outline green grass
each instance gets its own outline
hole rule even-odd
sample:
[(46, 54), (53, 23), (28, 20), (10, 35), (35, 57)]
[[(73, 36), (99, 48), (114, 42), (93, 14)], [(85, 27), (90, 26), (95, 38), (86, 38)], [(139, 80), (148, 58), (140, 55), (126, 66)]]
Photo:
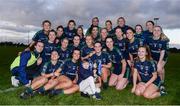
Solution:
[[(180, 54), (175, 54), (171, 53), (169, 56), (168, 62), (166, 66), (166, 86), (168, 93), (168, 95), (163, 97), (159, 97), (159, 98), (153, 100), (149, 100), (142, 97), (135, 96), (135, 95), (130, 93), (132, 86), (133, 85), (128, 85), (126, 89), (122, 91), (116, 91), (114, 88), (110, 87), (106, 90), (102, 90), (101, 94), (104, 100), (98, 101), (92, 99), (88, 99), (81, 97), (79, 93), (76, 93), (72, 95), (60, 95), (51, 99), (50, 99), (46, 96), (38, 95), (30, 99), (26, 100), (22, 100), (19, 98), (19, 94), (25, 89), (23, 88), (19, 88), (13, 91), (6, 92), (2, 93), (0, 93), (0, 104), (3, 105), (20, 105), (18, 104), (25, 105), (54, 105), (62, 104), (67, 105), (75, 105), (77, 104), (82, 105), (86, 104), (87, 105), (121, 105), (130, 104), (128, 105), (137, 104), (145, 104), (162, 105), (167, 104), (165, 105), (172, 104), (180, 104), (180, 82), (179, 84), (180, 78), (180, 73), (179, 75), (180, 69)], [(9, 67), (11, 63), (14, 59), (18, 53), (18, 52), (23, 50), (25, 48), (8, 47), (0, 46), (0, 90), (4, 90), (12, 87), (11, 85), (10, 78), (11, 74), (9, 70)]]

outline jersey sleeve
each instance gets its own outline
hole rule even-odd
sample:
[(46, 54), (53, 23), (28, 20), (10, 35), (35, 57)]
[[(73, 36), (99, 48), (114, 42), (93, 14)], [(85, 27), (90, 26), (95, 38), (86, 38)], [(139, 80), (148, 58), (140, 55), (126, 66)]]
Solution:
[(39, 39), (39, 35), (40, 31), (36, 32), (32, 39), (32, 40), (37, 42)]

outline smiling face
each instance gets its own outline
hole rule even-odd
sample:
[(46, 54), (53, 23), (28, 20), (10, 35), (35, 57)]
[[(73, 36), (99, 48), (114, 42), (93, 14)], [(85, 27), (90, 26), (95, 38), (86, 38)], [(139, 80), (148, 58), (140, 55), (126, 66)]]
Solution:
[(100, 33), (102, 39), (105, 39), (107, 37), (108, 33), (106, 29), (102, 29), (101, 31), (101, 35)]
[(58, 28), (57, 31), (57, 37), (61, 37), (64, 32), (62, 28)]
[(102, 49), (102, 47), (100, 43), (95, 43), (94, 48), (96, 53), (100, 53)]
[(106, 22), (105, 25), (108, 30), (112, 29), (112, 24), (110, 22)]
[(63, 39), (61, 43), (61, 47), (64, 49), (66, 49), (68, 45), (69, 41), (67, 39)]
[(77, 35), (81, 36), (82, 38), (83, 33), (83, 29), (81, 28), (77, 28)]
[(157, 37), (161, 37), (160, 36), (162, 32), (162, 31), (160, 27), (156, 26), (155, 28), (154, 26), (153, 35), (153, 36)]
[(57, 51), (53, 51), (51, 54), (51, 60), (53, 61), (57, 61), (59, 57), (59, 55)]
[(94, 38), (97, 37), (98, 33), (98, 27), (93, 27), (91, 32)]
[(85, 63), (84, 61), (82, 65), (84, 69), (89, 69), (89, 64), (86, 60)]
[(78, 50), (74, 50), (72, 56), (72, 58), (76, 61), (78, 61), (80, 57), (80, 51)]
[(122, 18), (120, 18), (117, 20), (118, 26), (123, 27), (125, 24), (125, 20)]
[(49, 33), (48, 39), (49, 37), (49, 41), (54, 42), (56, 37), (56, 36), (55, 32), (51, 31)]
[(112, 38), (107, 38), (106, 41), (106, 46), (110, 49), (114, 48), (113, 47), (113, 43), (114, 43)]
[(96, 18), (93, 18), (92, 21), (92, 25), (94, 26), (98, 26), (99, 22), (100, 21)]
[(36, 51), (39, 53), (41, 53), (43, 51), (44, 45), (42, 42), (37, 42), (37, 44), (35, 46)]
[(115, 31), (115, 34), (117, 38), (124, 36), (123, 35), (123, 33), (121, 29), (119, 28), (118, 27)]
[(128, 40), (132, 40), (134, 37), (134, 32), (132, 30), (128, 29), (126, 33), (126, 35), (128, 39)]
[(73, 41), (74, 46), (75, 45), (79, 45), (80, 43), (80, 37), (78, 36), (74, 36)]
[(46, 22), (45, 22), (42, 27), (43, 27), (43, 30), (47, 32), (51, 29), (51, 27), (50, 23)]
[(86, 36), (86, 40), (84, 41), (86, 41), (86, 45), (89, 46), (91, 46), (93, 43), (93, 38), (90, 36)]
[(70, 30), (73, 30), (75, 27), (75, 23), (73, 22), (69, 22), (68, 26)]
[(137, 34), (141, 34), (142, 32), (142, 27), (141, 26), (137, 26), (136, 25), (135, 30)]
[(147, 22), (146, 25), (147, 30), (152, 31), (153, 31), (154, 26), (152, 22)]
[(141, 46), (138, 50), (138, 56), (140, 60), (145, 60), (146, 58), (147, 53), (146, 48), (142, 47)]

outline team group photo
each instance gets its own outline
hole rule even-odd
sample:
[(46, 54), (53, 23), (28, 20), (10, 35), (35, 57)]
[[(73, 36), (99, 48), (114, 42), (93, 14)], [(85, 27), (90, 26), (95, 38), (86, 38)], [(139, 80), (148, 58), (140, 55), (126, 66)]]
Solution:
[[(4, 102), (12, 100), (7, 95), (11, 95), (15, 104), (55, 104), (61, 104), (65, 105), (70, 104), (102, 105), (119, 104), (168, 104), (179, 103), (176, 97), (179, 93), (175, 91), (178, 89), (178, 71), (174, 72), (176, 67), (170, 68), (170, 65), (174, 64), (178, 64), (178, 54), (173, 52), (170, 48), (171, 36), (166, 34), (164, 30), (166, 30), (160, 22), (158, 22), (161, 18), (157, 17), (151, 18), (131, 24), (126, 16), (120, 14), (120, 15), (114, 18), (108, 18), (104, 19), (99, 15), (90, 16), (90, 20), (86, 19), (88, 26), (81, 24), (81, 20), (77, 18), (69, 17), (67, 21), (63, 20), (65, 24), (54, 24), (54, 20), (47, 18), (42, 19), (39, 25), (40, 30), (37, 30), (30, 39), (28, 34), (28, 44), (22, 47), (15, 47), (7, 49), (9, 46), (2, 46), (2, 62), (5, 61), (5, 56), (9, 54), (9, 58), (7, 66), (10, 69), (6, 70), (10, 74), (3, 76), (2, 71), (2, 81), (5, 76), (8, 76), (7, 81), (3, 83), (6, 87), (5, 83), (12, 88), (5, 90), (1, 90), (3, 103), (11, 104), (11, 102)], [(177, 82), (171, 83), (174, 78)], [(137, 19), (132, 17), (132, 21)], [(7, 54), (4, 51), (9, 50)], [(167, 99), (174, 97), (175, 99)], [(170, 89), (174, 89), (175, 92), (174, 92)], [(168, 73), (174, 73), (173, 75)], [(174, 96), (171, 94), (173, 92)]]

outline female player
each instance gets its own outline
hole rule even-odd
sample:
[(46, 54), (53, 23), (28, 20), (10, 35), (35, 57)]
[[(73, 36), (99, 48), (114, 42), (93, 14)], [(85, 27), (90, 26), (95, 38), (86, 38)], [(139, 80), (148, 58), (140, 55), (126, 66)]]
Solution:
[(98, 73), (99, 73), (102, 79), (103, 83), (103, 88), (107, 88), (108, 84), (108, 77), (110, 74), (110, 69), (112, 65), (112, 64), (108, 56), (109, 55), (104, 52), (102, 52), (102, 46), (100, 42), (96, 42), (94, 45), (95, 55), (94, 53), (91, 57), (91, 62), (92, 60), (93, 64), (96, 64), (99, 69), (98, 68)]
[(82, 44), (80, 42), (80, 36), (79, 35), (75, 35), (73, 39), (73, 44), (69, 46), (69, 50), (70, 50), (72, 54), (74, 50), (76, 48), (77, 48), (81, 50), (82, 46)]
[(145, 42), (145, 37), (143, 33), (143, 27), (139, 24), (138, 23), (135, 27), (135, 37), (141, 39), (145, 44), (144, 40)]
[(98, 41), (100, 41), (102, 46), (102, 50), (104, 50), (106, 47), (106, 38), (108, 35), (107, 29), (106, 28), (102, 28), (100, 32), (100, 40)]
[(80, 36), (80, 42), (83, 46), (85, 43), (85, 35), (84, 35), (82, 26), (79, 26), (77, 29), (77, 35)]
[(133, 93), (134, 93), (139, 96), (144, 96), (145, 98), (152, 99), (161, 96), (160, 92), (159, 91), (160, 82), (160, 78), (157, 74), (157, 70), (156, 66), (155, 61), (151, 60), (150, 52), (147, 46), (140, 46), (138, 50), (138, 56), (136, 61), (135, 62), (134, 66), (133, 81), (133, 87), (131, 91)]
[(39, 31), (33, 36), (32, 41), (29, 45), (29, 47), (24, 50), (29, 50), (33, 47), (35, 43), (39, 41), (43, 42), (43, 43), (48, 41), (48, 34), (51, 29), (51, 22), (48, 20), (44, 20), (42, 23), (42, 25), (43, 29)]
[(150, 20), (146, 22), (146, 27), (147, 31), (146, 29), (143, 33), (145, 40), (145, 42), (150, 38), (153, 36), (153, 30), (155, 25), (153, 21)]
[[(128, 29), (127, 30), (126, 35), (128, 40), (127, 45), (127, 49), (129, 53), (128, 65), (129, 64), (132, 68), (133, 66), (134, 60), (137, 56), (138, 49), (139, 47), (144, 45), (141, 39), (136, 38), (134, 37), (135, 33), (134, 29), (130, 28)], [(133, 69), (132, 70), (133, 72)]]
[(81, 51), (82, 53), (81, 56), (82, 54), (81, 59), (81, 60), (88, 59), (95, 53), (94, 50), (94, 46), (93, 42), (94, 44), (92, 36), (88, 35), (87, 37), (86, 35), (85, 42), (86, 40), (86, 44), (83, 48), (82, 46), (82, 51)]
[(42, 68), (41, 71), (41, 76), (36, 77), (32, 82), (31, 86), (26, 88), (25, 92), (21, 93), (20, 97), (23, 99), (27, 99), (29, 97), (33, 96), (33, 92), (36, 91), (41, 93), (45, 93), (44, 92), (53, 88), (58, 84), (58, 80), (57, 78), (60, 74), (61, 69), (62, 71), (62, 65), (64, 64), (58, 61), (59, 56), (57, 51), (52, 51), (51, 55), (51, 59), (50, 61), (45, 63)]
[(164, 67), (167, 61), (168, 56), (167, 52), (169, 44), (169, 40), (163, 32), (161, 27), (159, 26), (155, 26), (153, 32), (153, 37), (149, 39), (147, 44), (148, 44), (151, 51), (151, 53), (153, 60), (155, 60), (157, 63), (157, 70), (160, 77), (162, 81), (163, 84), (165, 76), (165, 71)]
[(98, 27), (97, 26), (93, 26), (91, 32), (92, 33), (90, 33), (94, 40), (94, 42), (98, 41), (100, 38), (99, 32), (98, 31)]
[(51, 92), (50, 96), (52, 96), (64, 93), (65, 94), (71, 94), (77, 92), (79, 90), (79, 86), (77, 84), (78, 76), (77, 72), (78, 74), (79, 64), (80, 54), (80, 50), (78, 49), (74, 49), (72, 56), (72, 58), (65, 61), (65, 62), (62, 69), (62, 75), (58, 77), (58, 83)]
[(105, 25), (108, 33), (108, 37), (109, 36), (113, 37), (114, 36), (114, 32), (112, 28), (112, 24), (111, 20), (106, 20)]
[(63, 25), (62, 27), (61, 25), (57, 27), (56, 30), (56, 34), (57, 32), (55, 43), (59, 45), (60, 45), (61, 41), (65, 36), (64, 34), (64, 30)]
[(58, 47), (58, 52), (60, 57), (59, 60), (64, 61), (69, 58), (70, 58), (70, 55), (71, 53), (68, 47), (69, 43), (69, 40), (66, 38), (65, 38), (61, 40), (61, 45), (59, 49)]
[(51, 53), (52, 51), (57, 49), (57, 44), (55, 42), (56, 35), (56, 31), (55, 30), (51, 30), (48, 35), (48, 41), (44, 43), (44, 47), (42, 55), (43, 63), (50, 61), (51, 57)]
[(131, 71), (126, 68), (127, 65), (122, 53), (121, 54), (120, 50), (114, 47), (114, 42), (112, 38), (111, 37), (107, 37), (106, 40), (107, 51), (109, 55), (109, 57), (111, 61), (113, 66), (113, 70), (111, 75), (110, 78), (109, 82), (109, 86), (116, 86), (117, 91), (118, 90), (121, 90), (125, 88), (128, 83), (128, 78), (130, 74), (128, 73)]
[(72, 42), (73, 38), (76, 34), (76, 27), (75, 29), (76, 25), (76, 24), (74, 20), (69, 20), (67, 27), (64, 28), (64, 32), (65, 36), (69, 41), (70, 45)]

